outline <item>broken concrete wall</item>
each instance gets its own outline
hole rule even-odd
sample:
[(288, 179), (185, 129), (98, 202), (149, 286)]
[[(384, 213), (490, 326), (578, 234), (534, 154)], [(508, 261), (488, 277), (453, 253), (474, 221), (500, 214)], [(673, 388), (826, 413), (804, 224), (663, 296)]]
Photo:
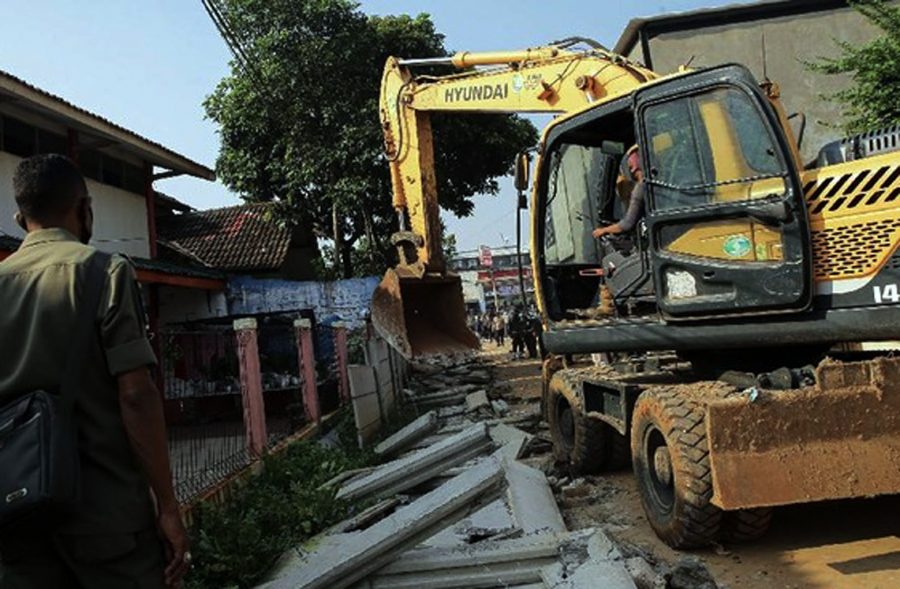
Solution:
[(348, 376), (350, 388), (351, 400), (359, 441), (361, 447), (374, 438), (380, 430), (382, 425), (382, 411), (377, 384), (376, 372), (372, 366), (349, 365)]
[(409, 368), (408, 362), (379, 336), (373, 330), (369, 330), (365, 344), (365, 354), (366, 364), (374, 368), (376, 377), (376, 383), (382, 411), (382, 419), (387, 420), (397, 411), (401, 396), (401, 392), (408, 380)]
[(373, 439), (380, 431), (383, 425), (391, 420), (398, 410), (404, 388), (408, 379), (409, 367), (407, 361), (395, 351), (371, 329), (367, 329), (363, 349), (366, 365), (351, 365), (349, 372), (352, 403), (361, 446)]
[(234, 276), (229, 279), (227, 295), (229, 315), (254, 315), (262, 313), (297, 312), (304, 310), (313, 310), (319, 323), (330, 324), (336, 321), (347, 322), (352, 328), (361, 326), (368, 312), (373, 292), (379, 281), (378, 277), (359, 278), (329, 282), (301, 282), (276, 279), (262, 279), (246, 276)]

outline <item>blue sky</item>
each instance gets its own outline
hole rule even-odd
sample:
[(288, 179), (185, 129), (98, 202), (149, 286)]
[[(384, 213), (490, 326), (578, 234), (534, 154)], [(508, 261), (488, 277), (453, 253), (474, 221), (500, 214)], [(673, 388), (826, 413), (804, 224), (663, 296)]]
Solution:
[[(3, 0), (3, 32), (0, 36), (0, 69), (8, 72), (165, 145), (205, 165), (214, 166), (219, 144), (215, 125), (204, 117), (202, 102), (228, 70), (229, 53), (198, 0), (79, 0)], [(430, 2), (406, 0), (363, 0), (360, 8), (371, 14), (429, 13), (452, 50), (480, 51), (522, 48), (569, 36), (588, 36), (612, 47), (630, 18), (728, 4), (720, 0), (675, 0), (628, 2), (557, 0), (442, 0)], [(457, 234), (461, 249), (471, 249), (480, 244), (503, 245), (503, 238), (514, 239), (514, 197), (510, 180), (501, 180), (504, 190), (496, 197), (476, 197), (476, 216), (465, 219), (446, 218), (450, 230)], [(177, 178), (156, 183), (157, 188), (202, 209), (238, 203), (240, 199), (223, 185), (190, 178)]]

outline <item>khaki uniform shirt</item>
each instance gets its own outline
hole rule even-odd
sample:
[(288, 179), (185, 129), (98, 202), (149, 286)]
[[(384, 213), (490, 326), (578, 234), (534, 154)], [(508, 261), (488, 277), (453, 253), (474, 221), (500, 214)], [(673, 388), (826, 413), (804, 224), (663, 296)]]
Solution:
[(62, 229), (46, 229), (29, 233), (19, 250), (0, 264), (0, 403), (8, 403), (13, 397), (37, 390), (58, 393), (64, 377), (62, 373), (70, 351), (80, 354), (84, 364), (75, 410), (78, 428), (83, 488), (83, 499), (78, 511), (60, 525), (59, 532), (77, 534), (113, 534), (134, 533), (153, 525), (153, 514), (148, 484), (132, 451), (121, 416), (116, 375), (155, 364), (155, 358), (146, 334), (139, 290), (131, 264), (122, 256), (111, 256), (97, 319), (98, 336), (87, 349), (71, 350), (77, 337), (75, 330), (85, 289), (86, 264), (95, 249), (80, 243), (73, 235)]

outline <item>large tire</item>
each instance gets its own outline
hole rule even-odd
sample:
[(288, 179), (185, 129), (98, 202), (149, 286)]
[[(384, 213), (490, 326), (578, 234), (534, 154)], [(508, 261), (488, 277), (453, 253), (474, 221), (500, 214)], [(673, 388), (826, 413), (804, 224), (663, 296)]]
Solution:
[(705, 409), (702, 404), (670, 390), (659, 389), (642, 392), (636, 403), (633, 414), (631, 442), (634, 472), (637, 479), (642, 503), (648, 520), (658, 536), (670, 546), (677, 549), (707, 546), (718, 538), (723, 512), (711, 503), (713, 492), (705, 425)]
[(757, 508), (742, 510), (724, 512), (721, 528), (720, 539), (723, 543), (743, 543), (757, 540), (766, 534), (772, 521), (774, 513), (774, 508)]
[(608, 458), (608, 426), (603, 422), (587, 418), (580, 407), (573, 407), (566, 395), (560, 390), (564, 385), (554, 377), (549, 387), (547, 403), (548, 420), (553, 443), (554, 456), (557, 462), (563, 464), (572, 476), (598, 473), (606, 466)]

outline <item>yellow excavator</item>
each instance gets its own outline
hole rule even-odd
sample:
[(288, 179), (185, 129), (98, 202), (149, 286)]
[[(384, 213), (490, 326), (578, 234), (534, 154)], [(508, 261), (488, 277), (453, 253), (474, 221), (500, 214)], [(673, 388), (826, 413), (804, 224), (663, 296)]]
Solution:
[[(558, 461), (577, 474), (632, 465), (649, 522), (661, 538), (676, 549), (752, 539), (764, 534), (776, 505), (900, 493), (900, 361), (890, 357), (900, 335), (900, 135), (896, 130), (868, 133), (823, 146), (816, 162), (801, 162), (802, 129), (795, 134), (774, 82), (757, 80), (740, 64), (659, 75), (596, 44), (574, 39), (520, 52), (460, 53), (445, 59), (388, 59), (382, 81), (381, 116), (400, 230), (393, 238), (400, 260), (373, 294), (372, 323), (397, 350), (409, 357), (476, 348), (479, 340), (467, 329), (459, 278), (448, 271), (442, 255), (429, 116), (431, 112), (560, 113), (543, 131), (532, 178), (525, 154), (516, 165), (516, 187), (531, 187), (531, 261), (545, 348), (543, 406)], [(638, 145), (644, 214), (631, 234), (593, 239), (594, 228), (621, 219), (636, 188), (622, 165), (633, 145)], [(414, 76), (416, 67), (452, 66), (457, 70), (442, 76)]]

